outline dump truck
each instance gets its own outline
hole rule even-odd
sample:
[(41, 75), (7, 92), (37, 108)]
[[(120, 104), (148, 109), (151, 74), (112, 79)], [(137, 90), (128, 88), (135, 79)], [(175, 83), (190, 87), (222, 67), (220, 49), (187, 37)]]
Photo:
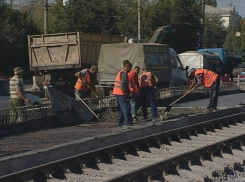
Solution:
[(61, 88), (67, 90), (73, 90), (74, 85), (77, 79), (74, 75), (76, 72), (82, 70), (80, 69), (88, 68), (92, 65), (97, 63), (99, 56), (101, 44), (120, 43), (125, 42), (126, 38), (122, 36), (112, 35), (107, 35), (87, 33), (72, 32), (70, 33), (59, 33), (55, 34), (35, 35), (29, 35), (28, 38), (29, 60), (30, 71), (42, 72), (43, 76), (36, 77), (34, 81), (35, 82), (33, 88), (37, 87), (41, 87), (42, 84), (47, 85), (52, 85), (57, 88)]
[(148, 43), (119, 43), (115, 44), (106, 44), (102, 45), (98, 62), (98, 70), (99, 68), (98, 81), (99, 85), (106, 88), (112, 88), (114, 84), (117, 73), (123, 68), (123, 61), (128, 60), (132, 63), (133, 67), (138, 66), (143, 70), (147, 70), (153, 72), (157, 76), (159, 80), (158, 87), (163, 88), (169, 87), (171, 79), (171, 66), (170, 51), (169, 46), (164, 44)]

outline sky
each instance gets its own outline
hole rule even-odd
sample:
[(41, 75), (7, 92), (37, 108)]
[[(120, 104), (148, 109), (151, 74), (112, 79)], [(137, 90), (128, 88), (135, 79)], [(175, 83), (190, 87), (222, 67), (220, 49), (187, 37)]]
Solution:
[(241, 15), (243, 19), (245, 16), (245, 0), (216, 0), (217, 2), (217, 7), (227, 7), (231, 4), (235, 6), (235, 8), (239, 15)]

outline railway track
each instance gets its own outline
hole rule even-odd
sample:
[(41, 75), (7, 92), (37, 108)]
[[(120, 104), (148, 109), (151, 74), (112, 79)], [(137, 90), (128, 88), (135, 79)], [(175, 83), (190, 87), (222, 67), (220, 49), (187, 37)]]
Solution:
[(110, 182), (157, 181), (215, 181), (216, 178), (227, 178), (228, 175), (233, 175), (237, 172), (244, 171), (245, 160), (245, 148), (243, 145), (245, 141), (245, 113), (233, 115), (169, 131), (156, 134), (126, 142), (74, 156), (38, 166), (11, 174), (0, 177), (0, 182), (33, 181), (47, 181), (51, 182), (55, 181), (106, 181)]

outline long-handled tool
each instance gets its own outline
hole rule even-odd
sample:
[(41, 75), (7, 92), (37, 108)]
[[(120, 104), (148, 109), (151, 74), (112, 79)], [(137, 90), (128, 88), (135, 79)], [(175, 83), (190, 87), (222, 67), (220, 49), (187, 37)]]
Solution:
[(79, 95), (75, 93), (76, 97), (79, 98), (80, 101), (83, 102), (83, 103), (91, 112), (101, 123), (101, 120), (93, 111), (83, 100), (84, 99), (81, 99)]
[(89, 84), (86, 83), (86, 84), (90, 89), (97, 97), (106, 108), (109, 109), (107, 105), (103, 102), (103, 100), (99, 98), (98, 94), (91, 88)]
[(188, 94), (192, 92), (194, 89), (195, 91), (195, 87), (191, 88), (193, 89), (190, 89), (182, 96), (166, 107), (165, 112), (165, 117), (170, 110), (171, 110), (172, 106), (173, 105), (177, 102), (183, 98)]

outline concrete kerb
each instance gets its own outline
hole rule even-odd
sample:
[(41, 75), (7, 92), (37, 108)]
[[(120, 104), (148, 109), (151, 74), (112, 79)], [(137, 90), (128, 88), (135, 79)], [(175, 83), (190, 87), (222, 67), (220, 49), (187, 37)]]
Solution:
[(238, 107), (221, 110), (217, 112), (205, 114), (200, 114), (189, 117), (179, 118), (163, 121), (159, 121), (154, 124), (153, 123), (149, 123), (145, 125), (137, 125), (131, 128), (122, 130), (115, 129), (111, 133), (102, 135), (95, 137), (90, 137), (85, 139), (77, 140), (76, 141), (54, 146), (46, 149), (42, 149), (28, 152), (11, 156), (5, 157), (0, 159), (0, 176), (16, 172), (25, 169), (57, 160), (79, 154), (102, 148), (108, 146), (127, 141), (135, 139), (149, 135), (182, 127), (197, 123), (198, 123), (213, 119), (243, 112), (245, 112), (245, 106), (238, 106)]

